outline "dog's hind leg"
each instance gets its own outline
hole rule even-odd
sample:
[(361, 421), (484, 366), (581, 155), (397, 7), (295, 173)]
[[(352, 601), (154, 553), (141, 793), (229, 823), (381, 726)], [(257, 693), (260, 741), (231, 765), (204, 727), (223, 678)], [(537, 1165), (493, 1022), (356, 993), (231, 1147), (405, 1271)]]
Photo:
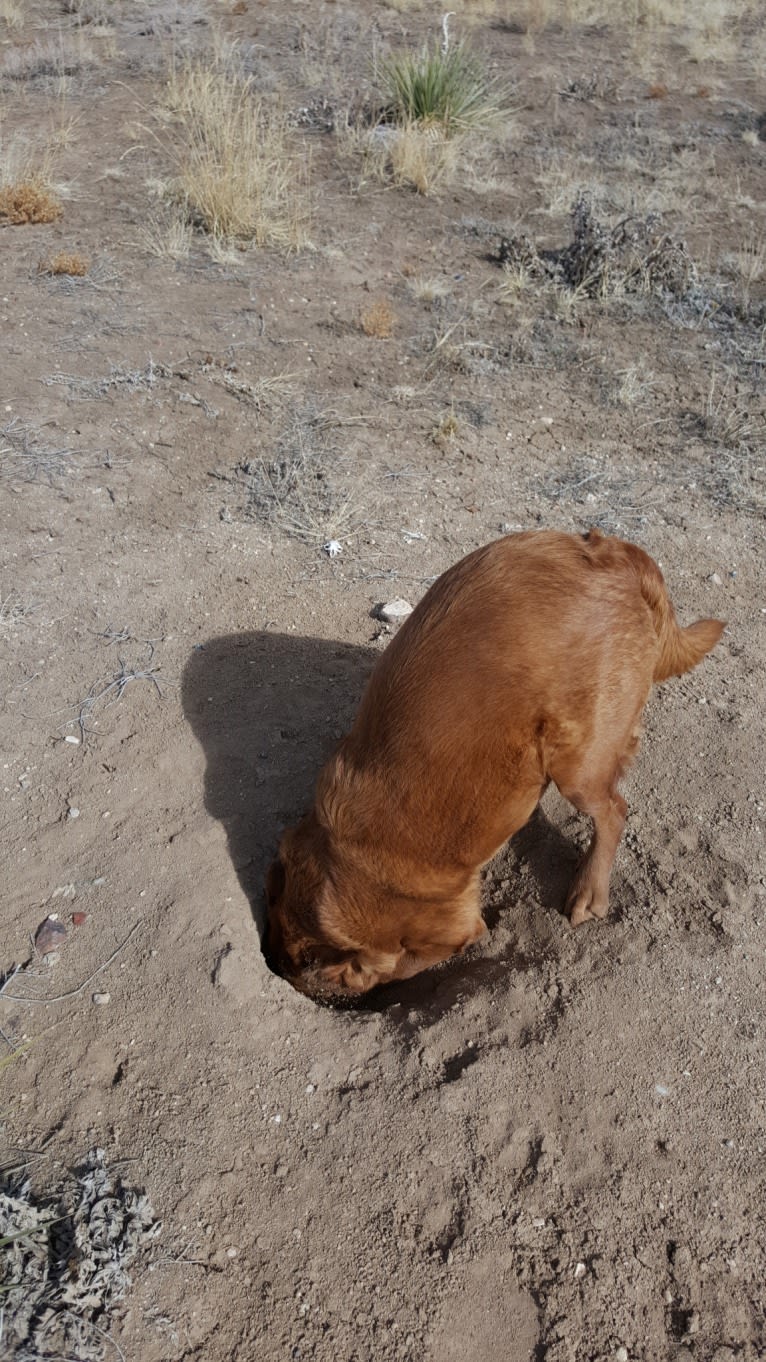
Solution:
[(606, 917), (608, 909), (610, 875), (617, 848), (624, 829), (628, 805), (616, 789), (619, 770), (610, 782), (571, 789), (559, 787), (561, 791), (579, 810), (593, 818), (594, 830), (592, 840), (571, 884), (567, 898), (567, 910), (572, 925), (577, 926), (590, 919)]
[(566, 906), (572, 925), (577, 926), (590, 919), (606, 917), (608, 907), (610, 874), (618, 845), (623, 833), (627, 814), (627, 804), (617, 788), (620, 779), (637, 751), (640, 732), (638, 715), (628, 733), (607, 759), (602, 751), (599, 760), (595, 760), (591, 749), (590, 758), (570, 753), (568, 759), (562, 754), (551, 769), (551, 775), (561, 793), (580, 811), (591, 817), (594, 825), (592, 840), (570, 886)]

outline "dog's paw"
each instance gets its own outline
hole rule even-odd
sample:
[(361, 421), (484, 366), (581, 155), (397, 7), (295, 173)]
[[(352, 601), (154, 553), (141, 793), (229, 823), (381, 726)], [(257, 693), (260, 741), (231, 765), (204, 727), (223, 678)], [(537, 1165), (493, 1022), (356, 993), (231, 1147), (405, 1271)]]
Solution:
[(585, 921), (603, 919), (608, 913), (608, 897), (599, 892), (595, 886), (587, 882), (576, 881), (571, 887), (567, 901), (567, 911), (571, 926), (575, 927), (582, 925)]

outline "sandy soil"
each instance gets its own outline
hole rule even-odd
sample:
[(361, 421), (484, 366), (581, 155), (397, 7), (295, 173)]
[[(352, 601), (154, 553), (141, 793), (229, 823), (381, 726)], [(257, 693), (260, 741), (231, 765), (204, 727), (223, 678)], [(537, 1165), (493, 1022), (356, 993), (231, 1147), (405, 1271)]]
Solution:
[[(763, 274), (745, 288), (732, 259), (762, 237), (766, 158), (762, 93), (744, 56), (695, 64), (671, 37), (641, 69), (618, 32), (553, 27), (530, 41), (517, 25), (473, 17), (472, 41), (516, 86), (510, 133), (481, 164), (434, 197), (370, 184), (357, 192), (317, 109), (364, 100), (372, 42), (417, 43), (438, 24), (438, 12), (319, 2), (197, 7), (175, 38), (208, 52), (214, 21), (245, 45), (262, 87), (280, 91), (311, 161), (312, 248), (290, 256), (255, 248), (217, 264), (200, 234), (185, 261), (158, 260), (145, 247), (150, 178), (172, 174), (151, 122), (171, 36), (145, 35), (131, 4), (105, 30), (32, 0), (18, 29), (0, 21), (3, 139), (58, 135), (53, 171), (65, 208), (56, 224), (1, 228), (0, 558), (4, 884), (0, 970), (28, 959), (30, 933), (54, 910), (69, 929), (58, 959), (8, 983), (0, 1003), (0, 1059), (30, 1042), (3, 1071), (0, 1107), (8, 1163), (23, 1157), (42, 1196), (97, 1143), (151, 1199), (164, 1233), (134, 1268), (132, 1291), (110, 1320), (104, 1355), (139, 1362), (311, 1359), (321, 1362), (607, 1362), (753, 1362), (766, 1356), (766, 1123), (764, 1111), (764, 504)], [(449, 563), (507, 528), (593, 525), (637, 539), (662, 563), (682, 621), (713, 613), (730, 622), (722, 643), (697, 672), (654, 693), (641, 755), (626, 784), (631, 817), (616, 863), (610, 920), (574, 934), (561, 914), (565, 887), (588, 829), (555, 795), (486, 873), (487, 941), (467, 958), (342, 1013), (316, 1006), (269, 973), (259, 949), (263, 874), (281, 827), (303, 811), (319, 764), (348, 723), (373, 660), (388, 638), (370, 611), (395, 595), (414, 601)], [(498, 238), (521, 230), (549, 249), (569, 241), (568, 208), (579, 183), (594, 186), (612, 223), (631, 194), (640, 213), (656, 205), (699, 266), (695, 298), (583, 299), (569, 316), (533, 284), (503, 301)], [(257, 468), (310, 447), (312, 542), (265, 516)], [(92, 45), (92, 62), (67, 77), (2, 75), (8, 52), (60, 35)], [(90, 259), (82, 279), (38, 274), (38, 261), (66, 248)], [(395, 314), (391, 338), (366, 335), (359, 318), (379, 298)], [(415, 296), (421, 279), (440, 281), (442, 299)], [(246, 386), (283, 376), (258, 402)]]

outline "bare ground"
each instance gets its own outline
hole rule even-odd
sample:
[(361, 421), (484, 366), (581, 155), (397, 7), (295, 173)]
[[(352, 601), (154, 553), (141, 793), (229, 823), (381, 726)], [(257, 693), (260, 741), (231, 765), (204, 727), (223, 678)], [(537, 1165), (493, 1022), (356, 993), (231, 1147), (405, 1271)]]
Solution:
[[(139, 4), (100, 26), (36, 1), (1, 34), (2, 139), (53, 137), (52, 175), (64, 212), (52, 225), (1, 227), (0, 610), (5, 876), (0, 969), (27, 960), (37, 923), (57, 910), (69, 936), (52, 966), (35, 959), (0, 995), (1, 1114), (8, 1165), (24, 1162), (43, 1196), (97, 1144), (150, 1196), (164, 1231), (134, 1266), (132, 1291), (107, 1321), (104, 1358), (485, 1362), (755, 1362), (766, 1357), (766, 1200), (764, 1098), (764, 280), (748, 263), (764, 240), (764, 102), (746, 55), (761, 33), (695, 64), (672, 36), (638, 61), (618, 31), (555, 25), (531, 38), (520, 25), (477, 13), (468, 31), (516, 90), (509, 135), (433, 197), (351, 180), (332, 119), (367, 100), (372, 43), (418, 43), (441, 16), (400, 5), (264, 4), (164, 7), (154, 32)], [(415, 602), (438, 572), (503, 529), (593, 524), (638, 540), (661, 561), (683, 621), (713, 613), (730, 622), (722, 644), (697, 672), (654, 693), (641, 757), (626, 783), (631, 817), (615, 870), (611, 919), (573, 934), (562, 914), (564, 889), (588, 829), (555, 797), (486, 872), (487, 941), (469, 957), (343, 1013), (317, 1007), (270, 974), (260, 953), (261, 882), (281, 826), (303, 811), (318, 765), (347, 725), (384, 635), (370, 610), (396, 594)], [(173, 44), (209, 52), (213, 21), (240, 41), (259, 88), (279, 92), (312, 167), (311, 247), (293, 255), (251, 248), (216, 261), (199, 232), (185, 260), (157, 259), (145, 245), (153, 179), (171, 174), (152, 114)], [(551, 251), (570, 241), (569, 206), (584, 186), (607, 221), (660, 208), (663, 229), (685, 242), (699, 281), (687, 294), (569, 299), (526, 277), (514, 293), (496, 258), (500, 238), (522, 234)], [(3, 61), (41, 41), (88, 43), (91, 56), (70, 74), (3, 74)], [(40, 274), (37, 263), (64, 249), (88, 258), (84, 277)], [(361, 317), (381, 298), (393, 314), (391, 337), (367, 335)]]

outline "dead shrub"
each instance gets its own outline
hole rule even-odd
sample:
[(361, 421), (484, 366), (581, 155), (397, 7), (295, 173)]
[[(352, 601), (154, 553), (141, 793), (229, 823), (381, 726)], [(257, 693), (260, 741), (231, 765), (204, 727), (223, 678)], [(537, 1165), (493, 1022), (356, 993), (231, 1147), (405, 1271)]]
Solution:
[(51, 276), (62, 276), (83, 277), (88, 273), (89, 263), (87, 258), (75, 252), (60, 251), (48, 259), (41, 261), (38, 267), (39, 273)]
[(0, 221), (12, 225), (32, 225), (52, 223), (61, 217), (63, 210), (61, 204), (52, 191), (42, 180), (26, 179), (13, 184), (0, 186)]
[(659, 217), (655, 214), (625, 217), (612, 228), (599, 222), (588, 199), (580, 194), (571, 209), (572, 239), (563, 250), (540, 252), (528, 237), (501, 238), (497, 259), (514, 277), (522, 270), (526, 280), (538, 280), (571, 290), (585, 297), (607, 299), (629, 294), (685, 296), (697, 282), (697, 270), (684, 244), (659, 231)]
[(378, 299), (371, 304), (369, 308), (362, 312), (360, 320), (362, 329), (367, 336), (383, 339), (389, 339), (393, 332), (395, 321), (395, 315), (388, 301), (384, 299)]

